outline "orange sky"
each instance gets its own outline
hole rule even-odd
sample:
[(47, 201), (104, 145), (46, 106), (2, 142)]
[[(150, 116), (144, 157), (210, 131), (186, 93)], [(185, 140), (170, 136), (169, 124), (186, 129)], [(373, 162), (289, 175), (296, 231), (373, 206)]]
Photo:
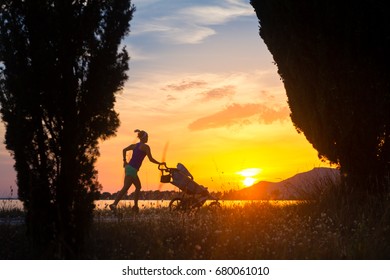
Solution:
[[(103, 191), (115, 192), (122, 187), (124, 172), (122, 166), (122, 149), (137, 140), (134, 130), (141, 129), (149, 132), (149, 144), (156, 159), (162, 161), (164, 146), (169, 143), (165, 159), (170, 167), (175, 167), (178, 162), (183, 163), (193, 175), (196, 181), (212, 190), (223, 190), (242, 188), (245, 177), (237, 172), (251, 168), (260, 169), (261, 173), (251, 176), (256, 180), (278, 181), (319, 166), (327, 165), (319, 161), (317, 153), (303, 135), (297, 133), (290, 119), (286, 94), (271, 55), (258, 34), (258, 21), (252, 7), (244, 0), (214, 1), (186, 1), (138, 0), (133, 2), (137, 9), (131, 24), (131, 32), (124, 42), (131, 56), (129, 78), (123, 90), (117, 97), (116, 109), (120, 115), (121, 125), (116, 136), (100, 144), (101, 156), (98, 161), (99, 180), (103, 187)], [(0, 150), (1, 179), (0, 184), (0, 196), (7, 195), (10, 185), (15, 185), (15, 176), (12, 167), (13, 162), (2, 144)], [(146, 159), (139, 173), (145, 191), (158, 189), (160, 174), (156, 166)], [(161, 189), (175, 189), (169, 184), (164, 184)], [(3, 140), (4, 130), (1, 126), (0, 131)]]
[[(117, 136), (101, 144), (101, 157), (98, 162), (99, 178), (106, 191), (113, 192), (121, 186), (123, 177), (121, 149), (137, 140), (132, 130), (138, 128), (146, 130), (149, 134), (149, 144), (156, 159), (163, 160), (164, 146), (168, 144), (165, 159), (169, 166), (175, 167), (178, 162), (183, 163), (192, 174), (197, 182), (214, 190), (225, 190), (242, 187), (242, 182), (245, 177), (236, 173), (249, 168), (258, 168), (263, 170), (253, 178), (260, 180), (279, 181), (300, 172), (306, 171), (321, 165), (316, 152), (306, 140), (304, 136), (297, 133), (289, 117), (289, 111), (283, 86), (280, 82), (273, 81), (272, 73), (277, 69), (270, 69), (270, 72), (255, 71), (251, 73), (189, 74), (172, 76), (149, 75), (135, 85), (130, 82), (118, 100), (118, 109), (122, 123)], [(155, 189), (159, 184), (159, 173), (157, 166), (145, 160), (140, 172), (143, 188), (147, 190)], [(162, 189), (172, 189), (167, 183)]]

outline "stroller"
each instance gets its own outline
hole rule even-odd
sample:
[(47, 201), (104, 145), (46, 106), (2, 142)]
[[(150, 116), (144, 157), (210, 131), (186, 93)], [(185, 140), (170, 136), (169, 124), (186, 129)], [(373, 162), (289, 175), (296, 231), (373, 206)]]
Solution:
[(165, 164), (158, 167), (161, 172), (161, 183), (170, 183), (177, 187), (181, 190), (180, 196), (172, 199), (169, 204), (169, 209), (172, 211), (179, 210), (188, 211), (186, 210), (199, 209), (208, 200), (215, 200), (208, 205), (209, 208), (220, 208), (220, 204), (217, 198), (211, 195), (205, 187), (196, 183), (193, 179), (193, 177), (183, 164), (178, 163), (176, 168), (168, 168)]

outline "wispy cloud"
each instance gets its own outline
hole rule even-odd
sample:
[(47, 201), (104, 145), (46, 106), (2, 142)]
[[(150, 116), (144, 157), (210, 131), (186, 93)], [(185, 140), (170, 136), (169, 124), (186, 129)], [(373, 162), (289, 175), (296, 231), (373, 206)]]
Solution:
[(175, 83), (169, 84), (163, 87), (162, 90), (181, 91), (183, 91), (195, 88), (203, 87), (203, 86), (207, 85), (207, 82), (201, 80), (189, 81), (184, 80), (179, 83)]
[(177, 99), (178, 98), (172, 95), (167, 95), (166, 98), (167, 101), (176, 101)]
[(238, 104), (236, 103), (229, 106), (223, 110), (214, 114), (203, 117), (198, 119), (191, 123), (188, 127), (191, 131), (201, 130), (224, 127), (229, 127), (235, 125), (247, 125), (252, 123), (256, 123), (271, 124), (277, 121), (283, 121), (287, 119), (289, 115), (289, 111), (288, 107), (276, 108), (271, 108), (263, 104)]
[(222, 5), (199, 5), (186, 8), (179, 11), (179, 14), (186, 18), (191, 18), (194, 23), (201, 25), (216, 25), (223, 24), (227, 22), (243, 16), (253, 16), (254, 12), (253, 8), (247, 3), (240, 1), (237, 0), (233, 1), (218, 2)]
[(216, 88), (200, 93), (202, 102), (207, 102), (209, 101), (221, 99), (227, 97), (231, 97), (235, 94), (236, 90), (236, 87), (232, 85), (227, 85), (227, 86)]
[[(216, 25), (222, 25), (228, 22), (236, 19), (240, 17), (253, 16), (254, 11), (250, 4), (242, 0), (231, 0), (227, 1), (209, 1), (202, 3), (197, 2), (188, 4), (184, 3), (179, 7), (172, 8), (170, 5), (165, 5), (160, 1), (152, 1), (150, 5), (144, 5), (140, 6), (146, 10), (154, 12), (153, 16), (146, 18), (140, 17), (138, 23), (133, 24), (132, 33), (133, 36), (151, 32), (156, 33), (156, 36), (166, 42), (176, 44), (197, 44), (202, 42), (207, 38), (216, 34), (218, 32), (212, 27)], [(159, 7), (162, 9), (155, 9)]]
[[(210, 84), (203, 80), (194, 80), (190, 81), (186, 80), (180, 81), (182, 82), (168, 84), (160, 89), (164, 91), (179, 92), (188, 91), (192, 93), (194, 90), (197, 91), (203, 90), (197, 94), (201, 102), (205, 102), (222, 99), (226, 97), (231, 97), (235, 94), (236, 90), (236, 86), (232, 85), (227, 85), (219, 87), (215, 87), (210, 89)], [(173, 95), (168, 95), (171, 96)]]
[(141, 49), (130, 43), (126, 43), (126, 47), (128, 52), (129, 52), (131, 61), (141, 61), (153, 59), (150, 56)]

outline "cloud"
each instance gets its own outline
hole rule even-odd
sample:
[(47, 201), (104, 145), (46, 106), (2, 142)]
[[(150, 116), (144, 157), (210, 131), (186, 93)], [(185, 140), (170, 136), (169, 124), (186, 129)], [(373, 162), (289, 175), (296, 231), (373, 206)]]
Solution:
[(207, 38), (211, 36), (217, 34), (215, 30), (209, 27), (191, 23), (191, 21), (186, 21), (183, 18), (175, 16), (176, 17), (167, 17), (156, 19), (152, 22), (147, 22), (132, 32), (132, 36), (140, 35), (146, 33), (156, 33), (157, 37), (161, 39), (166, 43), (177, 44), (196, 44), (200, 43)]
[(136, 61), (141, 61), (153, 59), (149, 55), (140, 48), (136, 47), (135, 45), (130, 43), (131, 42), (126, 42), (126, 46), (128, 53), (129, 51), (131, 61), (133, 62)]
[(277, 121), (283, 121), (287, 119), (289, 115), (289, 111), (288, 107), (276, 108), (278, 109), (271, 108), (263, 104), (240, 104), (234, 103), (223, 110), (214, 114), (204, 117), (198, 119), (191, 123), (188, 127), (191, 131), (195, 131), (216, 128), (225, 127), (229, 127), (235, 125), (247, 125), (255, 122), (260, 123), (267, 124), (271, 124)]
[(165, 33), (162, 37), (167, 38), (171, 42), (177, 44), (196, 44), (200, 43), (209, 37), (216, 34), (216, 31), (208, 27), (195, 25), (187, 24), (187, 26), (183, 28), (183, 27), (179, 28), (175, 27), (170, 29), (170, 31)]
[[(167, 101), (175, 101), (179, 99), (175, 96), (175, 92), (182, 92), (187, 91), (195, 97), (197, 98), (191, 99), (196, 102), (201, 102), (203, 103), (216, 100), (220, 100), (224, 98), (231, 97), (236, 93), (236, 86), (232, 85), (228, 85), (205, 90), (196, 94), (193, 92), (204, 88), (210, 84), (202, 80), (187, 81), (183, 80), (182, 82), (178, 83), (172, 83), (165, 86), (160, 89), (164, 91), (168, 91), (172, 92), (172, 94), (167, 95)], [(189, 99), (189, 95), (185, 95), (188, 97)]]
[(246, 16), (253, 16), (254, 12), (253, 8), (248, 3), (244, 3), (238, 0), (231, 0), (226, 2), (221, 5), (202, 5), (185, 8), (179, 11), (179, 15), (180, 14), (187, 18), (191, 18), (193, 22), (202, 25), (220, 25), (233, 20), (239, 17)]
[(167, 101), (176, 101), (177, 99), (177, 98), (171, 95), (167, 95), (166, 98)]
[(228, 85), (220, 88), (215, 88), (201, 93), (200, 95), (202, 96), (201, 101), (203, 102), (207, 102), (213, 100), (221, 99), (226, 97), (230, 97), (234, 95), (236, 87), (232, 85)]
[(214, 1), (215, 4), (210, 1), (203, 3), (195, 2), (196, 4), (177, 1), (176, 6), (173, 6), (162, 1), (153, 1), (148, 5), (142, 5), (140, 11), (136, 11), (140, 14), (138, 22), (133, 24), (132, 31), (132, 36), (139, 35), (146, 33), (156, 33), (157, 37), (173, 44), (197, 44), (202, 42), (207, 38), (216, 34), (216, 30), (211, 26), (218, 25), (222, 25), (241, 17), (250, 16), (254, 16), (254, 11), (251, 5), (240, 0), (231, 0), (227, 1)]
[(278, 110), (277, 110), (270, 108), (265, 107), (263, 111), (264, 112), (259, 113), (260, 116), (259, 121), (261, 123), (267, 124), (271, 124), (277, 121), (283, 121), (289, 118), (290, 112), (289, 108), (287, 107), (283, 107)]
[(183, 80), (181, 83), (177, 83), (166, 85), (166, 86), (162, 88), (162, 90), (181, 91), (189, 90), (190, 89), (202, 87), (208, 84), (207, 83), (207, 82), (199, 80), (195, 81), (187, 81)]

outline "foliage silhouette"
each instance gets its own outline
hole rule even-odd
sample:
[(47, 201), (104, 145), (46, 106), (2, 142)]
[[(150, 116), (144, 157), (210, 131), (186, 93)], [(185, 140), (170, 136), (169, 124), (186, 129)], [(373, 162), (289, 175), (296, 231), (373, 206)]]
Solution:
[(384, 2), (369, 3), (362, 1), (349, 2), (343, 1), (320, 1), (252, 0), (251, 4), (255, 9), (260, 25), (260, 34), (273, 56), (286, 89), (292, 120), (298, 132), (302, 132), (319, 153), (319, 157), (339, 166), (344, 177), (346, 194), (382, 194), (388, 185), (390, 161), (390, 85), (389, 60), (390, 38), (389, 33), (390, 19), (387, 14)]
[(118, 114), (114, 110), (115, 95), (123, 86), (127, 76), (129, 56), (125, 48), (119, 49), (121, 41), (129, 31), (129, 23), (135, 10), (130, 0), (96, 0), (88, 1), (44, 0), (10, 1), (0, 0), (0, 98), (2, 119), (6, 126), (5, 142), (15, 161), (19, 198), (25, 203), (27, 228), (33, 250), (36, 258), (81, 258), (85, 238), (92, 218), (93, 200), (97, 197), (100, 187), (94, 165), (99, 154), (98, 141), (114, 135), (119, 124)]

